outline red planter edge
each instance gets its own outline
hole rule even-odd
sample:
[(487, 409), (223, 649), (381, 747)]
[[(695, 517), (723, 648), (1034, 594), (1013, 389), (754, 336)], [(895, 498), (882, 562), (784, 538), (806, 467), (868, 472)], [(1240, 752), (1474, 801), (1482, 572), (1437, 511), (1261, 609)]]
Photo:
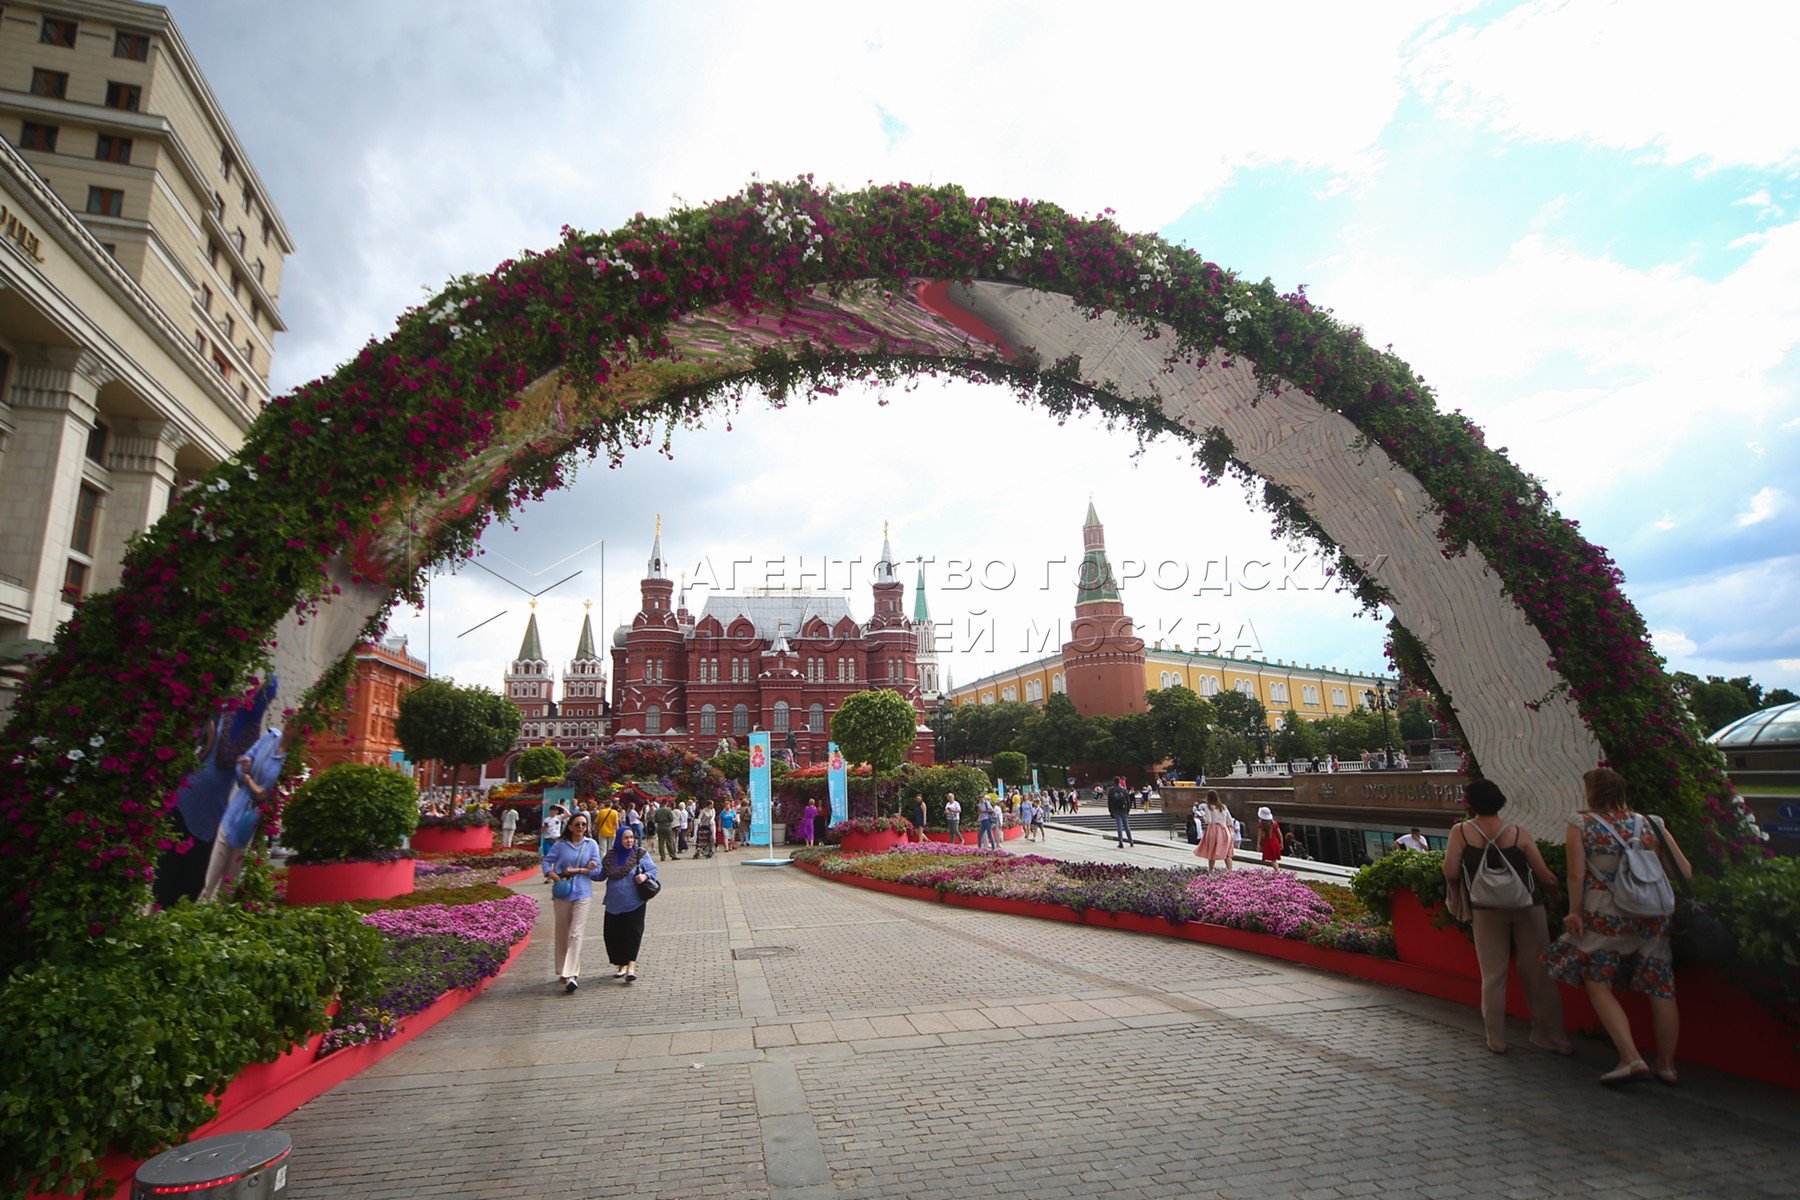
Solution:
[(541, 866), (530, 866), (502, 877), (496, 882), (501, 885), (508, 885), (527, 881), (536, 878), (541, 878), (543, 874)]
[(492, 826), (477, 826), (460, 829), (437, 826), (417, 828), (410, 838), (411, 848), (422, 853), (471, 853), (488, 851), (494, 847), (495, 832)]
[(287, 868), (285, 902), (290, 905), (317, 904), (366, 899), (383, 899), (411, 893), (414, 889), (415, 859), (404, 858), (389, 862), (364, 862), (309, 864), (290, 864)]
[[(531, 941), (530, 932), (511, 949), (499, 972), (471, 988), (447, 992), (423, 1011), (404, 1019), (394, 1038), (341, 1050), (322, 1059), (316, 1055), (324, 1033), (317, 1034), (273, 1062), (247, 1066), (216, 1099), (221, 1114), (189, 1136), (189, 1141), (221, 1134), (264, 1129), (339, 1084), (353, 1077), (437, 1024), (478, 995), (513, 966)], [(107, 1173), (116, 1184), (113, 1200), (128, 1200), (137, 1169), (143, 1161), (115, 1153), (103, 1157)], [(27, 1200), (57, 1200), (52, 1194), (31, 1193)]]

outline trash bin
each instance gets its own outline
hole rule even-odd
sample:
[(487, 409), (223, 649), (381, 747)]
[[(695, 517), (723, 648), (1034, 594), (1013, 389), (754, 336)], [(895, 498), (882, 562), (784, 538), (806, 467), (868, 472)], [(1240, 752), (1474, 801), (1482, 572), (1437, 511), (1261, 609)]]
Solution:
[(140, 1165), (133, 1180), (132, 1200), (174, 1195), (204, 1196), (209, 1200), (230, 1197), (271, 1197), (285, 1189), (292, 1142), (287, 1134), (261, 1130), (205, 1138), (170, 1149)]

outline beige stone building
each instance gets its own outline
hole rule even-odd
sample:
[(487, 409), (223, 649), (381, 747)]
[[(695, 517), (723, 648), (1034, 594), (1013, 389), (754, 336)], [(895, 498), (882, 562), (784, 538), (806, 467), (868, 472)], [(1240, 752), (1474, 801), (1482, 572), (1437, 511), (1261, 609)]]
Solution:
[(115, 586), (125, 541), (164, 513), (178, 484), (231, 455), (267, 399), (283, 264), (293, 247), (280, 215), (166, 9), (122, 0), (72, 0), (49, 7), (8, 4), (0, 9), (0, 666), (3, 691), (21, 654), (46, 642), (70, 612), (69, 599)]

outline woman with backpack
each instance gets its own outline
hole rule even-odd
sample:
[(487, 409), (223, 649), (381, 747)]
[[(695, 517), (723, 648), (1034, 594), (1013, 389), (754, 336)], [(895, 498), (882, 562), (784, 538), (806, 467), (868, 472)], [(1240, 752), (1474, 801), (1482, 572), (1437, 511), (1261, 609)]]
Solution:
[[(1680, 1027), (1675, 997), (1670, 931), (1674, 899), (1657, 850), (1660, 842), (1684, 877), (1691, 879), (1691, 866), (1658, 817), (1635, 814), (1628, 805), (1626, 779), (1611, 768), (1595, 768), (1583, 776), (1588, 808), (1570, 816), (1566, 839), (1571, 907), (1562, 937), (1548, 948), (1546, 962), (1552, 979), (1585, 989), (1619, 1056), (1619, 1064), (1601, 1077), (1602, 1084), (1617, 1085), (1656, 1078), (1672, 1086), (1679, 1082), (1673, 1060)], [(1648, 997), (1656, 1046), (1655, 1063), (1647, 1065), (1634, 1044), (1628, 1019), (1613, 990), (1639, 991)]]
[(1565, 1056), (1574, 1050), (1564, 1028), (1561, 999), (1542, 959), (1550, 940), (1540, 885), (1554, 895), (1559, 886), (1532, 836), (1498, 816), (1507, 799), (1496, 783), (1479, 778), (1467, 787), (1466, 800), (1472, 816), (1451, 831), (1442, 868), (1449, 888), (1467, 887), (1472, 911), (1473, 937), (1481, 974), (1481, 1007), (1488, 1049), (1497, 1054), (1506, 1053), (1506, 992), (1509, 961), (1516, 961), (1531, 1015), (1531, 1044)]

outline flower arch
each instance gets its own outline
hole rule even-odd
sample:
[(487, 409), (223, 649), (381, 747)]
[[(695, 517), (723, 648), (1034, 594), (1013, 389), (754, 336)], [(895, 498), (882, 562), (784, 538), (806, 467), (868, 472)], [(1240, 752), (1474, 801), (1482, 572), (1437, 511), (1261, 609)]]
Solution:
[(736, 794), (733, 786), (720, 771), (690, 751), (659, 741), (615, 742), (574, 764), (564, 778), (580, 799), (592, 799), (612, 784), (634, 779), (654, 779), (684, 795), (689, 795), (702, 804), (727, 801)]
[(1317, 542), (1364, 604), (1393, 607), (1397, 664), (1438, 693), (1481, 766), (1510, 788), (1524, 822), (1543, 835), (1559, 829), (1576, 773), (1604, 757), (1707, 859), (1729, 860), (1763, 853), (1715, 750), (1700, 744), (1607, 554), (1554, 511), (1543, 488), (1458, 413), (1442, 413), (1412, 369), (1297, 293), (1246, 280), (1186, 249), (1045, 203), (970, 197), (954, 186), (881, 186), (843, 193), (803, 180), (755, 184), (724, 200), (594, 234), (565, 229), (558, 245), (454, 282), (339, 369), (271, 402), (235, 457), (181, 497), (130, 552), (120, 589), (85, 601), (27, 680), (0, 743), (13, 769), (0, 788), (0, 851), (12, 945), (26, 958), (58, 940), (94, 934), (140, 903), (175, 785), (192, 763), (192, 735), (220, 696), (247, 690), (273, 666), (287, 685), (317, 679), (308, 702), (343, 692), (345, 652), (399, 598), (416, 600), (425, 565), (471, 552), (485, 522), (559, 485), (564, 461), (603, 452), (613, 461), (761, 388), (779, 404), (851, 381), (944, 374), (1002, 382), (1060, 418), (1091, 407), (1140, 434), (1185, 439), (1209, 481), (1231, 472), (1259, 479), (1279, 536)]

